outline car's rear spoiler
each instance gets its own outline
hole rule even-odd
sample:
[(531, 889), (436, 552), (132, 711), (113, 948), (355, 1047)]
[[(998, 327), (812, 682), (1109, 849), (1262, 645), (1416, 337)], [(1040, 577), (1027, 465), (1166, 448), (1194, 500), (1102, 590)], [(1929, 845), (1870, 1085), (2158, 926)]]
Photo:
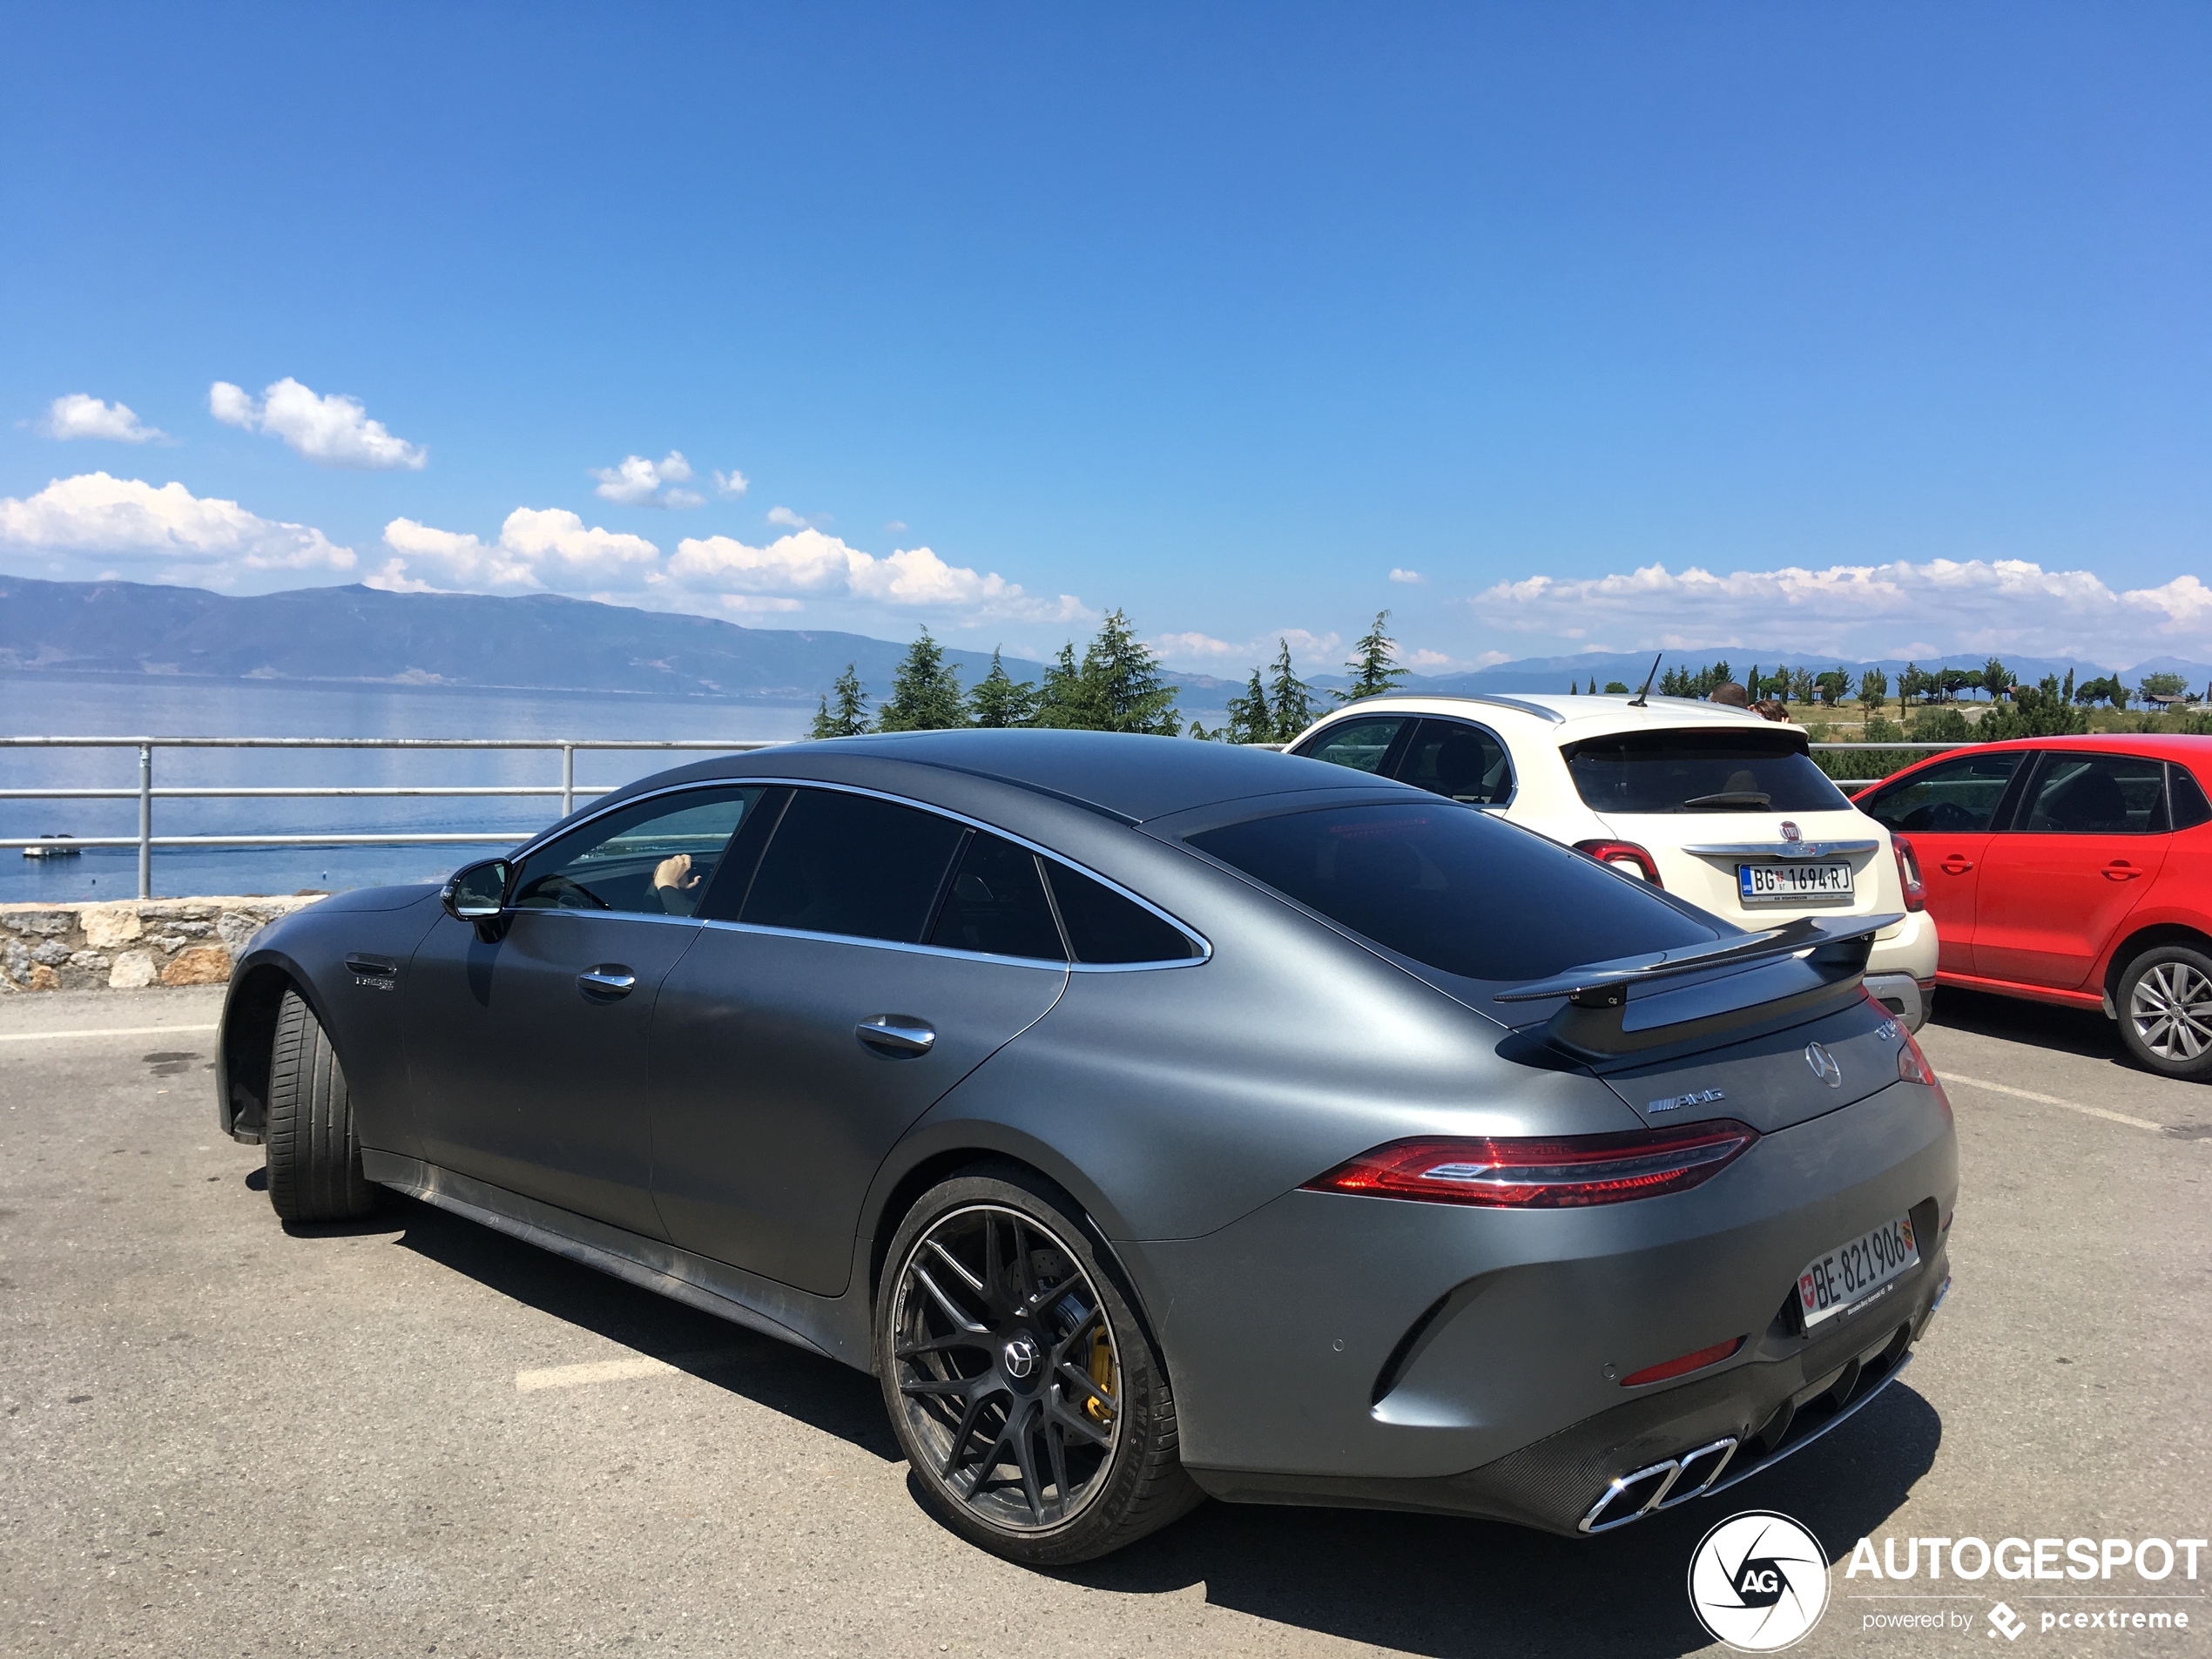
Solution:
[(1800, 1018), (1829, 1001), (1848, 1001), (1862, 977), (1875, 934), (1905, 920), (1897, 913), (1863, 917), (1804, 918), (1691, 950), (1657, 952), (1581, 965), (1547, 979), (1495, 995), (1494, 1001), (1507, 1004), (1565, 999), (1544, 1030), (1557, 1045), (1591, 1056), (1622, 1055), (1696, 1038), (1723, 1028), (1777, 1017)]

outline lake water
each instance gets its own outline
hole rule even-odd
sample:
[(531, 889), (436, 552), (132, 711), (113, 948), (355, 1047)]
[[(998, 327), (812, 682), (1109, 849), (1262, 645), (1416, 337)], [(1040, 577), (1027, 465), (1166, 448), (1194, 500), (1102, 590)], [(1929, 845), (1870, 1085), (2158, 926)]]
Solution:
[[(83, 678), (0, 673), (0, 731), (9, 735), (776, 739), (801, 737), (812, 721), (813, 705), (579, 693), (473, 691), (449, 688), (354, 688), (118, 676)], [(155, 751), (153, 784), (170, 786), (558, 786), (559, 752)], [(559, 816), (558, 796), (497, 799), (156, 799), (155, 834), (512, 832), (518, 841)], [(156, 849), (152, 869), (156, 896), (287, 893), (439, 879), (458, 864), (499, 849), (466, 843), (412, 846)], [(0, 901), (125, 899), (136, 894), (136, 848), (89, 849), (74, 858), (35, 860), (0, 848)], [(137, 787), (137, 750), (0, 750), (0, 787)], [(137, 802), (0, 800), (0, 837), (135, 835)], [(641, 752), (577, 754), (577, 786), (615, 786), (698, 755)]]

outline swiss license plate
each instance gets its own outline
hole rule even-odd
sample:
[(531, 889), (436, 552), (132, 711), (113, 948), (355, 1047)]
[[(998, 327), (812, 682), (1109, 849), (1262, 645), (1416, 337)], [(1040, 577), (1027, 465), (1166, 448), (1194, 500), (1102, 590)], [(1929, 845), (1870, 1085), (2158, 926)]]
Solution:
[(1743, 903), (1782, 902), (1799, 900), (1853, 897), (1854, 888), (1852, 867), (1846, 862), (1810, 863), (1738, 864), (1739, 896)]
[(1797, 1292), (1805, 1325), (1808, 1330), (1854, 1307), (1882, 1287), (1919, 1264), (1912, 1223), (1907, 1215), (1884, 1224), (1808, 1264), (1797, 1278)]

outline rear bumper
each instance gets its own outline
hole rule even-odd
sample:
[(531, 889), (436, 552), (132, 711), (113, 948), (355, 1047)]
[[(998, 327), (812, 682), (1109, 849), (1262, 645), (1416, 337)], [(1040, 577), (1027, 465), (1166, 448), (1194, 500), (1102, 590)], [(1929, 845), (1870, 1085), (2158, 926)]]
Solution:
[[(1956, 1136), (1935, 1090), (1900, 1082), (1851, 1106), (1770, 1135), (1716, 1179), (1686, 1194), (1576, 1211), (1506, 1211), (1298, 1190), (1211, 1236), (1131, 1246), (1177, 1385), (1185, 1466), (1209, 1492), (1244, 1501), (1368, 1504), (1481, 1514), (1572, 1532), (1611, 1480), (1726, 1436), (1757, 1440), (1784, 1402), (1815, 1401), (1847, 1363), (1916, 1334), (1946, 1274), (1941, 1219), (1956, 1202)], [(1803, 1264), (1885, 1220), (1910, 1212), (1925, 1252), (1922, 1263), (1867, 1305), (1807, 1336), (1795, 1327), (1794, 1280)], [(1628, 1391), (1619, 1377), (1741, 1335), (1743, 1348), (1711, 1372)]]
[(1604, 1532), (1730, 1487), (1841, 1426), (1899, 1374), (1949, 1282), (1946, 1253), (1940, 1251), (1911, 1282), (1910, 1299), (1885, 1298), (1883, 1318), (1833, 1332), (1789, 1363), (1744, 1368), (1623, 1404), (1480, 1467), (1456, 1475), (1426, 1480), (1298, 1476), (1196, 1468), (1190, 1471), (1205, 1491), (1223, 1501), (1419, 1511), (1487, 1518), (1569, 1535)]
[(1925, 983), (1906, 973), (1869, 973), (1864, 977), (1865, 989), (1913, 1032), (1921, 1028), (1932, 1011), (1935, 986), (1932, 978)]

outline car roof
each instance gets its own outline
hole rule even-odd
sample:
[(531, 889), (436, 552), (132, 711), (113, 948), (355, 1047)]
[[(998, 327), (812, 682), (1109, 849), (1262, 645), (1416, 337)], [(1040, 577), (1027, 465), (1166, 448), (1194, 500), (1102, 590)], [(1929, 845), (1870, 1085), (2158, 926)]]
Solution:
[(1011, 728), (914, 732), (802, 742), (701, 763), (642, 781), (631, 788), (717, 776), (760, 774), (801, 778), (818, 773), (826, 781), (857, 781), (853, 764), (892, 762), (930, 767), (1015, 786), (1138, 823), (1230, 800), (1324, 790), (1350, 790), (1370, 794), (1408, 787), (1333, 765), (1258, 748), (1182, 738), (1084, 731)]
[(1330, 719), (1354, 711), (1369, 713), (1401, 711), (1478, 718), (1489, 725), (1515, 725), (1530, 738), (1548, 732), (1554, 742), (1568, 743), (1588, 738), (1638, 730), (1730, 727), (1770, 729), (1777, 725), (1754, 712), (1703, 700), (1653, 696), (1639, 707), (1631, 695), (1533, 693), (1456, 694), (1393, 693), (1360, 700), (1331, 714)]
[(1965, 751), (2008, 752), (2029, 749), (2073, 750), (2128, 754), (2202, 765), (2212, 762), (2212, 736), (2180, 733), (2107, 732), (2018, 738), (1966, 743), (1946, 752), (1927, 755), (1925, 759), (1932, 760)]

